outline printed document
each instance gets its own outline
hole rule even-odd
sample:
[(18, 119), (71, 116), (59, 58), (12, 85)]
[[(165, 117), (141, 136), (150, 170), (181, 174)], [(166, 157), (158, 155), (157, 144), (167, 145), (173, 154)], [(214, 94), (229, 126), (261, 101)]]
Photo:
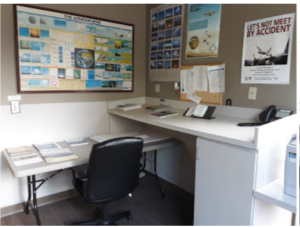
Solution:
[(209, 66), (207, 68), (209, 83), (209, 87), (210, 93), (218, 93), (225, 92), (225, 64), (221, 64), (223, 65)]
[(181, 70), (181, 93), (186, 93), (184, 94), (191, 93), (192, 93), (196, 91), (207, 91), (207, 85), (208, 81), (207, 77), (207, 67), (209, 66), (195, 66), (191, 69), (183, 70)]

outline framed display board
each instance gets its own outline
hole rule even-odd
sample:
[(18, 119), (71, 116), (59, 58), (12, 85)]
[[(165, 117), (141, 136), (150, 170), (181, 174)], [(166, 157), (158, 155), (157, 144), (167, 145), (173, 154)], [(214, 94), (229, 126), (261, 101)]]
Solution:
[(134, 25), (76, 14), (25, 5), (14, 5), (17, 73), (17, 77), (18, 93), (44, 93), (67, 92), (133, 92), (133, 71)]
[[(209, 90), (209, 85), (207, 89), (207, 92), (201, 91), (196, 91), (192, 94), (198, 95), (197, 96), (201, 97), (201, 103), (207, 104), (222, 105), (223, 95), (223, 93), (210, 93)], [(206, 66), (210, 66), (224, 64), (222, 63), (214, 63), (212, 64), (204, 64), (186, 65), (182, 65), (180, 68), (180, 70), (192, 69), (195, 66), (203, 65)], [(180, 93), (180, 101), (185, 101), (192, 102), (191, 100), (187, 98), (187, 94)]]

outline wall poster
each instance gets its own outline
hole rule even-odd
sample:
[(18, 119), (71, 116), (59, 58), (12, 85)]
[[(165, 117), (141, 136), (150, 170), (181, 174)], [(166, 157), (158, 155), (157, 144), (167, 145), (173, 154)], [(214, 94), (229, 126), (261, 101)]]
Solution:
[(14, 5), (16, 24), (17, 64), (18, 93), (51, 92), (88, 92), (111, 91), (122, 91), (133, 92), (133, 43), (134, 25), (116, 22), (63, 12), (44, 9), (23, 5)]
[(182, 39), (184, 11), (184, 5), (176, 5), (170, 4), (168, 5), (162, 5), (155, 8), (151, 10), (150, 36), (149, 76), (151, 81), (179, 81), (180, 79), (181, 54), (182, 48)]
[(188, 23), (186, 47), (186, 58), (189, 59), (197, 58), (214, 57), (218, 57), (219, 43), (220, 26), (221, 10), (221, 4), (189, 4), (188, 15)]
[(241, 83), (248, 84), (289, 84), (290, 80), (290, 68), (292, 44), (294, 21), (295, 14), (293, 13), (258, 20), (245, 23), (244, 33), (243, 56), (242, 62)]

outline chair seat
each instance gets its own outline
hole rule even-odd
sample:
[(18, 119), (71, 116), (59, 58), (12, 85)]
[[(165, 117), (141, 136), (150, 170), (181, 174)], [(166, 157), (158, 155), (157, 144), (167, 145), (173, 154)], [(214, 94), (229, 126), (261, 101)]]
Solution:
[(127, 192), (123, 194), (117, 195), (116, 196), (104, 199), (88, 198), (84, 197), (84, 196), (83, 182), (79, 179), (81, 178), (76, 178), (74, 179), (73, 180), (73, 184), (76, 189), (80, 194), (81, 196), (85, 198), (85, 201), (89, 203), (99, 203), (106, 202), (121, 198), (127, 196), (128, 194), (133, 192), (134, 190), (130, 191), (132, 192)]

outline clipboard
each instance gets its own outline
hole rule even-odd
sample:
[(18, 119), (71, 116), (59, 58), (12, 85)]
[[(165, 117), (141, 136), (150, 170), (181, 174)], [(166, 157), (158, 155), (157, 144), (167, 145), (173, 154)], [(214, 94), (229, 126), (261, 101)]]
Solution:
[[(223, 97), (223, 93), (210, 93), (209, 91), (209, 87), (208, 85), (208, 90), (207, 92), (201, 91), (196, 91), (192, 94), (198, 95), (197, 96), (201, 97), (201, 103), (218, 105), (222, 105)], [(220, 63), (204, 64), (183, 65), (180, 68), (180, 70), (192, 69), (195, 66), (211, 66), (224, 64), (224, 62)], [(180, 101), (184, 101), (193, 102), (187, 98), (187, 94), (180, 93)]]

